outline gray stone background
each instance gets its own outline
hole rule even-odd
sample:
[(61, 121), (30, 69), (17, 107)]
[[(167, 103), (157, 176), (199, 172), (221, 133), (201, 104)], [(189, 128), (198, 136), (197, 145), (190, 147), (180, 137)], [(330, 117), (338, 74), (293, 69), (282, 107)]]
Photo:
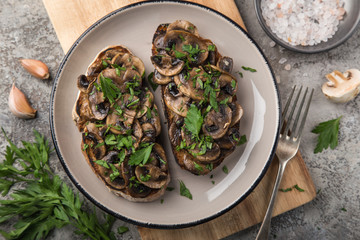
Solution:
[[(360, 162), (359, 158), (360, 148), (360, 128), (359, 97), (347, 104), (334, 104), (327, 100), (322, 94), (320, 89), (325, 79), (324, 75), (335, 70), (344, 71), (350, 68), (360, 68), (360, 32), (359, 28), (350, 39), (339, 47), (328, 52), (309, 55), (300, 54), (288, 51), (279, 46), (271, 47), (270, 40), (261, 28), (256, 19), (252, 0), (235, 0), (250, 34), (261, 47), (270, 62), (276, 76), (280, 82), (279, 87), (282, 98), (286, 99), (291, 88), (295, 84), (313, 87), (315, 91), (313, 100), (300, 149), (316, 187), (320, 192), (312, 202), (274, 218), (272, 222), (271, 239), (360, 239), (360, 197), (359, 193), (360, 177)], [(23, 70), (18, 61), (21, 57), (43, 60), (49, 67), (51, 76), (55, 76), (58, 67), (64, 55), (41, 0), (1, 0), (0, 9), (0, 116), (0, 124), (5, 130), (13, 141), (32, 140), (32, 129), (35, 128), (50, 139), (49, 118), (48, 110), (53, 79), (47, 80), (40, 80), (36, 79)], [(335, 118), (342, 115), (339, 134), (339, 146), (334, 150), (329, 149), (317, 154), (313, 153), (317, 136), (310, 132), (318, 123)], [(13, 81), (27, 95), (34, 108), (38, 110), (37, 117), (32, 120), (21, 120), (13, 116), (8, 108), (8, 95)], [(81, 239), (74, 234), (72, 226), (51, 232), (49, 239)], [(227, 238), (227, 240), (242, 239), (254, 239), (260, 226), (255, 226)], [(130, 231), (122, 235), (121, 239), (140, 239), (135, 226), (118, 220), (115, 224), (114, 229), (121, 224), (129, 227)], [(70, 183), (55, 154), (51, 158), (51, 166), (66, 182)], [(0, 150), (2, 154), (7, 144), (3, 136), (0, 136)], [(0, 225), (0, 229), (8, 229), (9, 225)], [(287, 63), (291, 66), (291, 70), (284, 70)], [(288, 61), (282, 63), (282, 57)]]

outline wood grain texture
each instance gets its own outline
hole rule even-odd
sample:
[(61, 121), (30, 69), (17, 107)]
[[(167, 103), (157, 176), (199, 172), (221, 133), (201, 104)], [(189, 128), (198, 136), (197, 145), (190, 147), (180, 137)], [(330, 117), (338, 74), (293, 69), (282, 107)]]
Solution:
[[(151, 229), (140, 227), (138, 228), (142, 239), (150, 240), (173, 239), (171, 240), (184, 239), (219, 239), (225, 237), (261, 222), (265, 214), (277, 171), (278, 164), (275, 158), (263, 179), (251, 194), (237, 206), (225, 214), (209, 222), (194, 227), (174, 230), (165, 230)], [(99, 19), (112, 11), (129, 4), (139, 2), (139, 0), (119, 0), (115, 1), (101, 0), (43, 0), (49, 16), (52, 22), (64, 52), (67, 52), (75, 40), (90, 26)], [(300, 192), (296, 190), (288, 192), (279, 192), (274, 210), (274, 216), (288, 211), (304, 204), (312, 200), (316, 195), (316, 190), (305, 164), (299, 152), (293, 160), (289, 162), (282, 181), (281, 188), (286, 188), (291, 187), (297, 184), (306, 191)], [(240, 25), (245, 27), (234, 0), (193, 0), (190, 2), (195, 2), (217, 10), (232, 19)]]

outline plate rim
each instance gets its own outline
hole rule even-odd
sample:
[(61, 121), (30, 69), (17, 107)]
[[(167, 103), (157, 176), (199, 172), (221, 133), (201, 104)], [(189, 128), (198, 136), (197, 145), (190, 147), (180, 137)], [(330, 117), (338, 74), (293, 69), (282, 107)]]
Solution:
[[(210, 221), (220, 216), (234, 208), (246, 198), (255, 188), (263, 178), (269, 167), (274, 157), (279, 135), (281, 118), (281, 101), (278, 86), (275, 80), (275, 76), (269, 62), (260, 47), (240, 25), (222, 13), (209, 7), (194, 2), (175, 0), (151, 0), (149, 1), (145, 1), (133, 3), (117, 9), (109, 13), (95, 22), (80, 35), (67, 52), (60, 64), (54, 79), (53, 85), (50, 98), (49, 113), (49, 118), (51, 135), (55, 150), (59, 160), (68, 177), (80, 192), (95, 205), (105, 212), (119, 219), (138, 226), (157, 229), (180, 229), (195, 226)], [(265, 62), (265, 64), (270, 72), (275, 89), (278, 107), (277, 111), (278, 117), (275, 141), (265, 165), (257, 179), (241, 197), (234, 202), (223, 209), (207, 217), (186, 223), (174, 224), (157, 224), (135, 220), (122, 215), (108, 208), (91, 196), (74, 177), (71, 173), (60, 151), (55, 133), (54, 114), (54, 98), (59, 78), (65, 65), (75, 49), (83, 38), (100, 24), (115, 15), (120, 14), (125, 10), (135, 8), (142, 5), (152, 4), (154, 3), (158, 3), (186, 5), (191, 5), (216, 14), (224, 19), (242, 32), (258, 50)]]

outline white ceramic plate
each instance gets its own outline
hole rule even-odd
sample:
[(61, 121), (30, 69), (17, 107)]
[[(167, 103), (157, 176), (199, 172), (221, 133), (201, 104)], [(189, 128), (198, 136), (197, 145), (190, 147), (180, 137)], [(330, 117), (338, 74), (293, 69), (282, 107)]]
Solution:
[[(96, 205), (119, 218), (141, 226), (163, 228), (176, 228), (192, 226), (212, 219), (228, 211), (247, 196), (261, 180), (269, 165), (275, 150), (279, 127), (280, 111), (278, 90), (271, 69), (257, 45), (237, 24), (219, 13), (204, 7), (194, 4), (170, 1), (160, 2), (156, 1), (135, 4), (118, 10), (101, 19), (82, 34), (69, 51), (60, 66), (55, 80), (51, 98), (50, 121), (53, 140), (59, 158), (69, 176), (82, 193)], [(208, 176), (196, 176), (179, 168), (173, 158), (167, 134), (167, 127), (164, 123), (164, 115), (161, 115), (162, 125), (161, 139), (169, 160), (172, 179), (170, 185), (176, 190), (164, 194), (162, 204), (160, 200), (150, 203), (133, 203), (112, 194), (94, 174), (82, 155), (80, 147), (81, 136), (72, 120), (71, 113), (77, 94), (76, 80), (79, 75), (85, 73), (87, 67), (100, 50), (110, 45), (124, 44), (137, 56), (143, 60), (148, 74), (153, 70), (150, 60), (153, 33), (159, 24), (172, 22), (178, 19), (185, 19), (196, 25), (202, 37), (211, 39), (217, 46), (222, 55), (232, 57), (234, 61), (234, 73), (240, 69), (244, 74), (243, 78), (238, 77), (239, 85), (237, 97), (245, 112), (241, 122), (240, 132), (247, 135), (248, 142), (235, 150), (213, 173), (212, 179)], [(180, 196), (178, 180), (182, 180), (193, 195), (193, 200)], [(161, 98), (158, 89), (155, 95), (157, 105), (162, 109)], [(252, 73), (241, 70), (242, 65), (253, 68), (258, 72)], [(226, 175), (222, 169), (225, 164), (230, 171)]]

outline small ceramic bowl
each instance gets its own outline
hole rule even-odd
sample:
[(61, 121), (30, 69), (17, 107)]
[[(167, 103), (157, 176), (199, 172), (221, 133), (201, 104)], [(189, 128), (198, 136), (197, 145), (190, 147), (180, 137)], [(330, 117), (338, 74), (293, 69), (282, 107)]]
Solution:
[(345, 0), (344, 6), (346, 13), (343, 20), (341, 20), (335, 35), (326, 42), (321, 42), (315, 45), (311, 46), (303, 46), (299, 45), (295, 46), (288, 43), (279, 38), (269, 27), (266, 23), (263, 17), (261, 8), (261, 4), (262, 0), (254, 0), (256, 14), (261, 26), (270, 38), (278, 44), (283, 47), (296, 52), (305, 53), (317, 53), (329, 50), (336, 47), (340, 45), (348, 39), (355, 31), (360, 21), (360, 0)]

